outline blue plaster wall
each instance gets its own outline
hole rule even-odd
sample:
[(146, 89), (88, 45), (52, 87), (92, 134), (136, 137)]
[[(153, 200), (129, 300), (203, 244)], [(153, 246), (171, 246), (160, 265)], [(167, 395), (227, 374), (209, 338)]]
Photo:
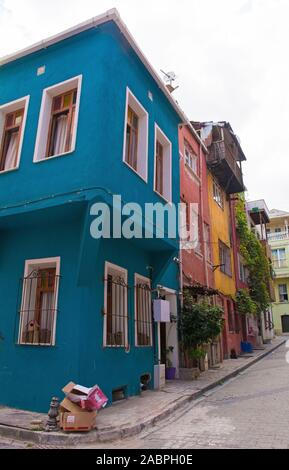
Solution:
[[(128, 269), (129, 284), (133, 285), (135, 272), (147, 276), (146, 266), (153, 265), (157, 270), (153, 282), (178, 289), (177, 267), (171, 260), (178, 246), (162, 247), (161, 253), (153, 240), (144, 244), (122, 240), (104, 241), (90, 245), (88, 233), (90, 219), (87, 215), (92, 192), (84, 190), (81, 197), (86, 203), (73, 206), (65, 204), (72, 196), (51, 199), (52, 195), (98, 186), (122, 196), (124, 201), (134, 201), (142, 205), (146, 202), (162, 202), (161, 198), (153, 192), (154, 146), (154, 126), (156, 122), (173, 143), (173, 201), (179, 202), (179, 179), (178, 118), (165, 97), (113, 24), (108, 23), (0, 68), (0, 105), (30, 94), (30, 101), (19, 170), (0, 175), (0, 333), (3, 338), (0, 342), (0, 403), (15, 407), (46, 411), (52, 395), (59, 395), (61, 388), (71, 380), (87, 385), (99, 384), (111, 399), (111, 390), (125, 384), (129, 395), (139, 393), (139, 375), (148, 372), (152, 374), (155, 361), (153, 348), (134, 348), (134, 326), (133, 293), (129, 294), (129, 328), (130, 350), (103, 348), (103, 287), (104, 264), (106, 260)], [(16, 312), (19, 280), (23, 275), (25, 259), (61, 256), (61, 278), (55, 348), (20, 346), (16, 344), (19, 318)], [(42, 93), (43, 89), (80, 74), (83, 76), (76, 147), (74, 152), (66, 156), (35, 164), (33, 157)], [(149, 113), (149, 140), (148, 183), (144, 182), (122, 162), (126, 87), (127, 85)], [(46, 74), (36, 77), (37, 67), (46, 65)], [(48, 199), (24, 207), (21, 202), (38, 200), (44, 197)], [(92, 247), (90, 260), (85, 260), (84, 252)], [(148, 99), (148, 91), (153, 93), (153, 102)], [(3, 209), (5, 205), (16, 206), (8, 210)]]

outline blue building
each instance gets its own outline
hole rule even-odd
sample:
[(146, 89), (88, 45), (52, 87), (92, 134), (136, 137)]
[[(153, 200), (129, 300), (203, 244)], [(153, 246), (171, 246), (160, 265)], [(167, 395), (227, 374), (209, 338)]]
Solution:
[[(178, 238), (125, 238), (118, 233), (115, 238), (95, 239), (90, 232), (97, 213), (94, 203), (106, 203), (111, 209), (115, 194), (123, 198), (114, 216), (127, 221), (129, 213), (120, 215), (124, 203), (135, 202), (143, 209), (145, 203), (178, 203), (180, 198), (179, 174), (178, 126), (184, 119), (183, 114), (131, 36), (116, 10), (111, 10), (102, 15), (51, 38), (1, 60), (0, 67), (0, 398), (0, 404), (45, 412), (52, 396), (59, 395), (61, 388), (70, 380), (88, 386), (98, 384), (112, 401), (117, 397), (139, 394), (143, 375), (149, 379), (149, 386), (153, 388), (156, 366), (165, 360), (166, 348), (174, 346), (172, 357), (174, 365), (178, 365), (176, 323), (162, 325), (154, 321), (150, 300), (158, 297), (170, 300), (170, 314), (176, 314), (179, 284)], [(155, 235), (157, 222), (150, 228)], [(144, 211), (139, 220), (145, 220)]]

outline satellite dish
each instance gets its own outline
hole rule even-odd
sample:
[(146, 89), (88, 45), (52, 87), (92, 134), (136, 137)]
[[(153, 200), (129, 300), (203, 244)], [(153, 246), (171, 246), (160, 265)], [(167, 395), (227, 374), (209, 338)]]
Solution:
[(179, 88), (178, 86), (176, 87), (173, 86), (173, 83), (177, 78), (176, 74), (172, 71), (168, 72), (164, 72), (162, 69), (161, 71), (164, 75), (164, 80), (166, 84), (167, 89), (172, 93), (174, 91), (178, 88)]

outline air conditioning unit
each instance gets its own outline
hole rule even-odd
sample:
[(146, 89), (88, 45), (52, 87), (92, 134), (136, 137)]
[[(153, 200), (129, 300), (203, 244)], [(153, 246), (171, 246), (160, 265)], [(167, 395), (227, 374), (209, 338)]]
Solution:
[(170, 302), (165, 300), (158, 299), (153, 301), (154, 320), (157, 322), (168, 323), (170, 322)]

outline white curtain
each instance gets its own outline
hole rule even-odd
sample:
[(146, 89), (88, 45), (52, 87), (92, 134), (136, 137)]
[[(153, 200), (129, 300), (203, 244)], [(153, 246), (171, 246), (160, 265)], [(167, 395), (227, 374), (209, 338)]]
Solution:
[(56, 127), (54, 139), (54, 145), (53, 154), (56, 155), (61, 154), (65, 152), (65, 146), (67, 134), (68, 115), (62, 115), (57, 118), (57, 122)]
[(4, 166), (4, 170), (13, 169), (16, 165), (17, 150), (18, 136), (18, 132), (15, 132), (11, 134), (11, 135), (7, 151)]

